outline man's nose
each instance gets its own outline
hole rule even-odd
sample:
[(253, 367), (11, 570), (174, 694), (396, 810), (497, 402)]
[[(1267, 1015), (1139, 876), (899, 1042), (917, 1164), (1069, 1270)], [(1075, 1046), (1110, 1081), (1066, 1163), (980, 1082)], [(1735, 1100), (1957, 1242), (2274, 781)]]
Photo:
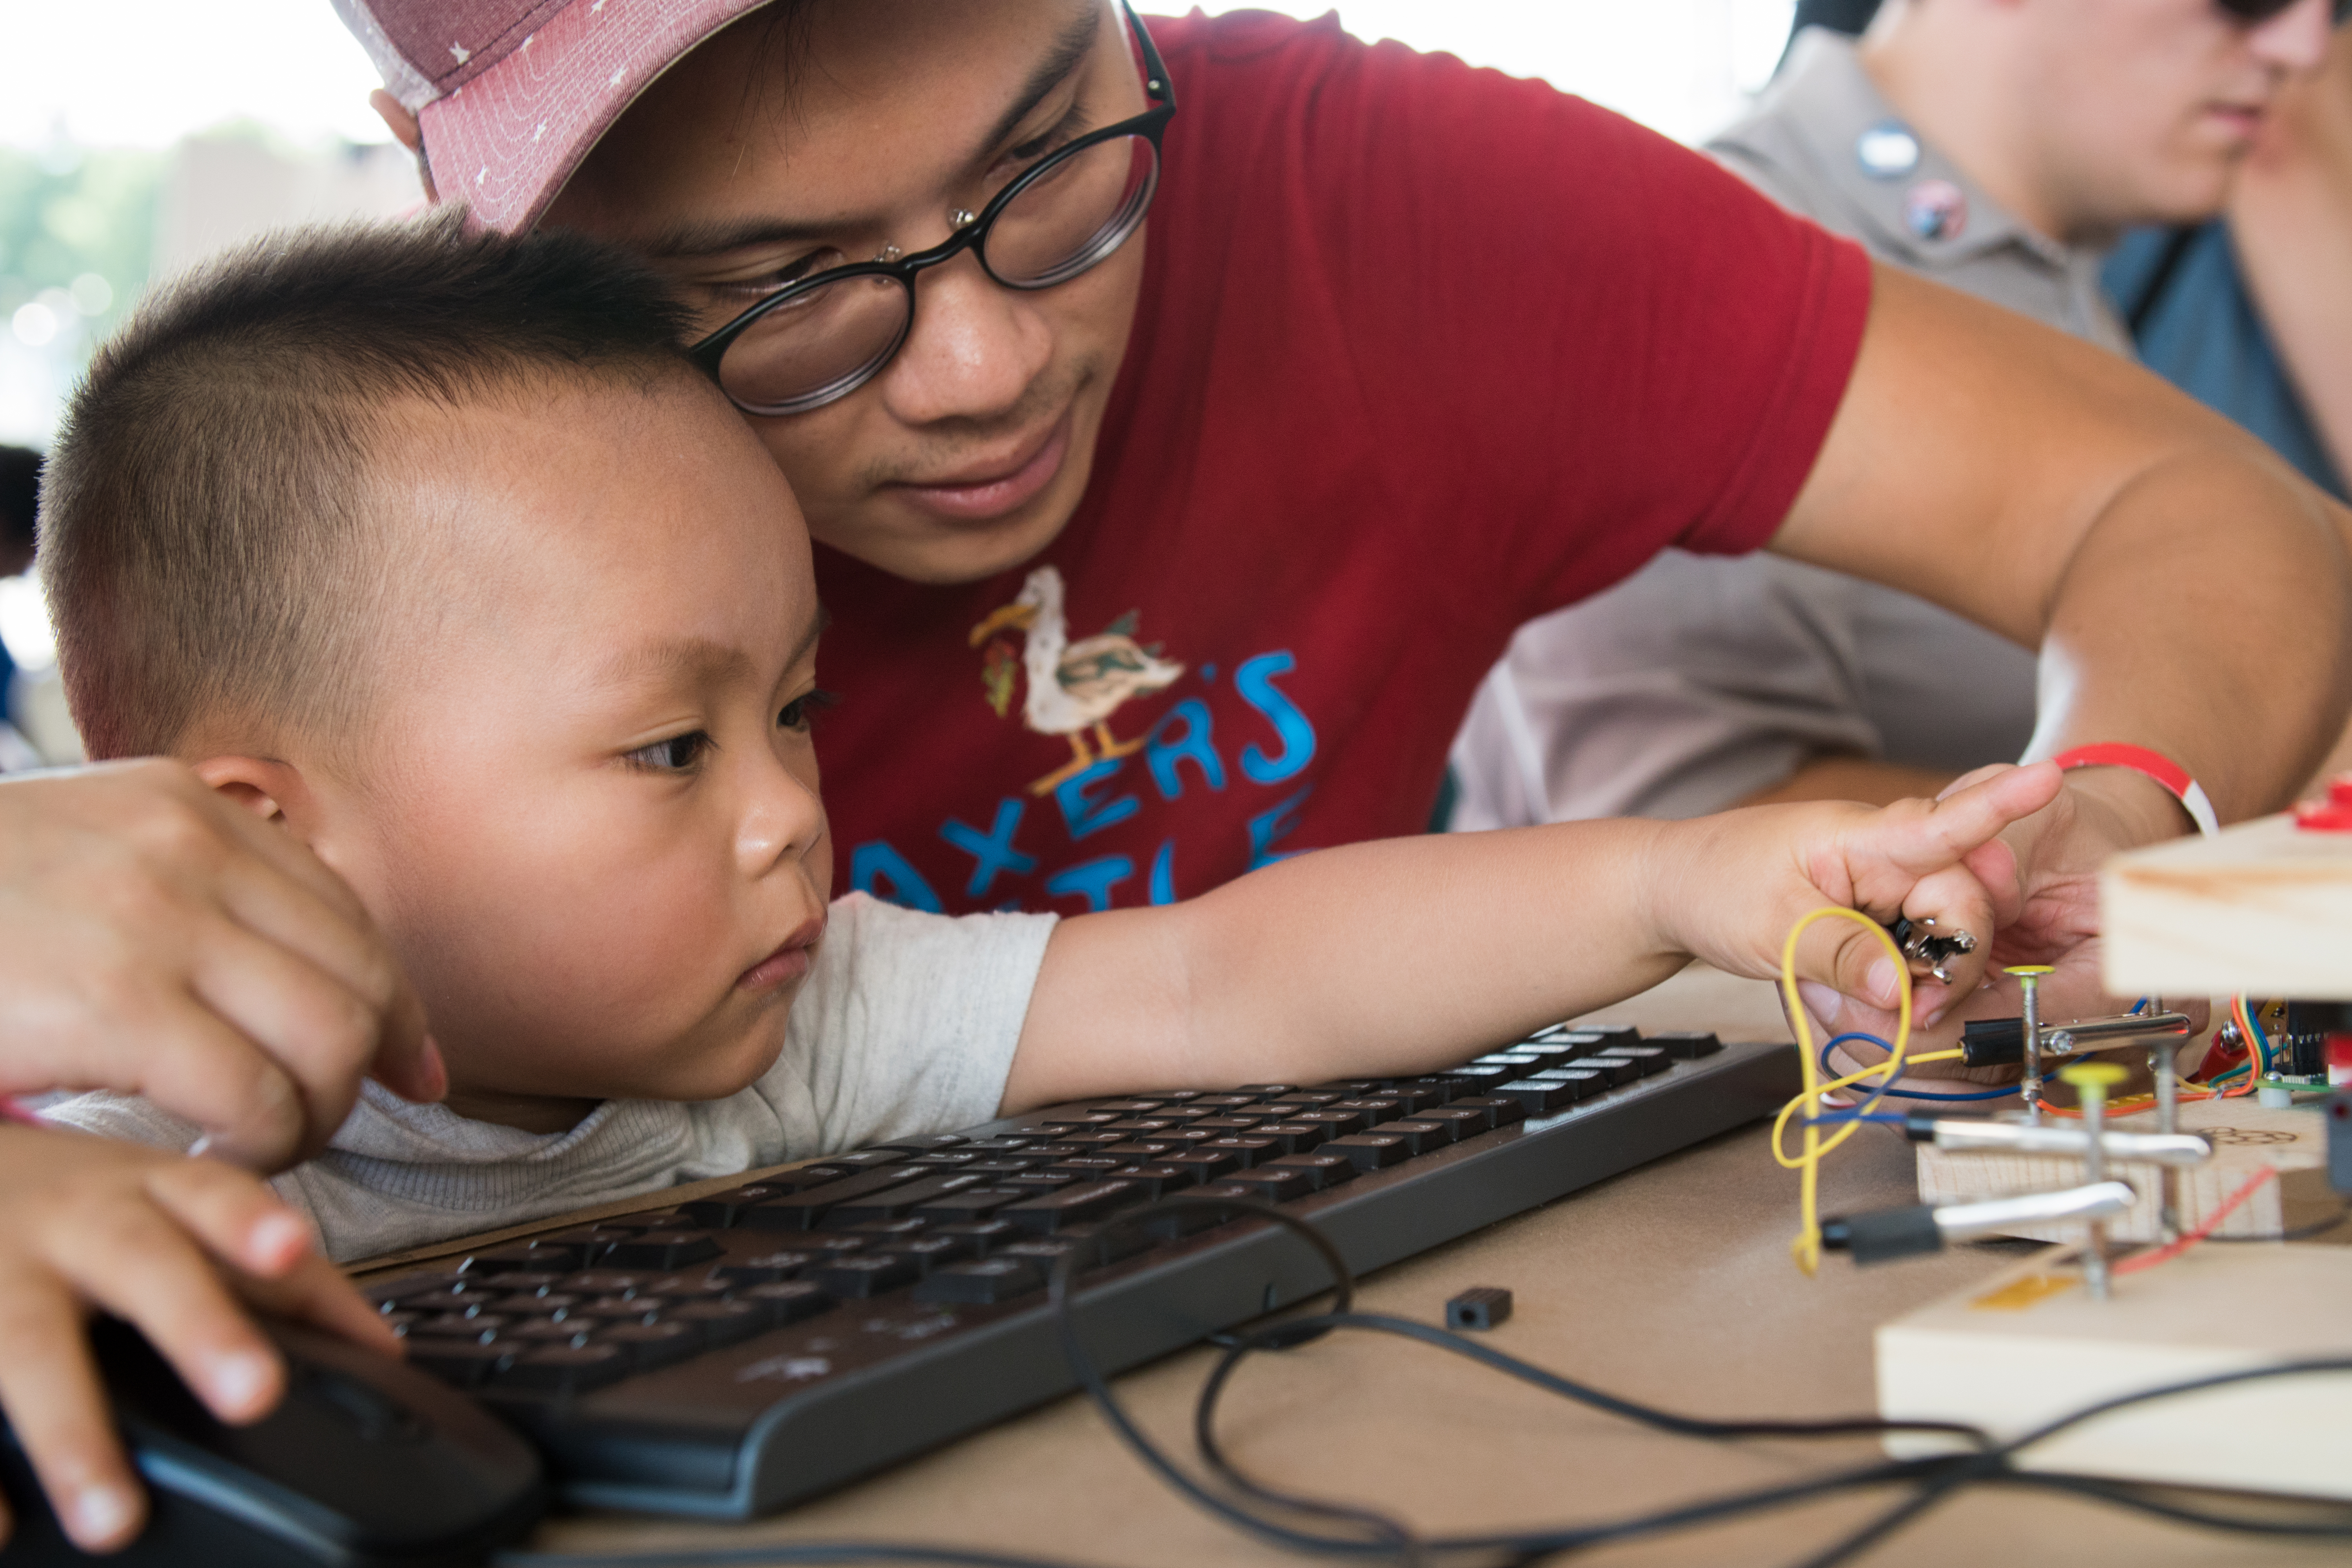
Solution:
[(2298, 0), (2274, 17), (2252, 30), (2248, 42), (2255, 56), (2265, 63), (2296, 72), (2315, 69), (2324, 61), (2330, 43), (2332, 29), (2331, 0)]
[(987, 276), (975, 256), (968, 253), (924, 273), (918, 281), (919, 300), (909, 337), (883, 375), (883, 397), (891, 413), (903, 423), (919, 426), (953, 419), (990, 420), (1013, 409), (1050, 361), (1054, 337), (1033, 296), (1004, 288)]

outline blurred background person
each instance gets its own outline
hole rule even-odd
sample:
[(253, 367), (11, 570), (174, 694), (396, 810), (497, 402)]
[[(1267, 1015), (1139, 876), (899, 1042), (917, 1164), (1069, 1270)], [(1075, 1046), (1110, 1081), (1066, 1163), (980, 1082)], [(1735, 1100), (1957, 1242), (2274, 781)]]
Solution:
[[(25, 577), (34, 562), (37, 503), (42, 463), (42, 454), (26, 447), (0, 445), (0, 579), (13, 594), (37, 593), (37, 586)], [(4, 638), (0, 638), (0, 773), (17, 772), (42, 765), (42, 759), (13, 722), (14, 694), (16, 687), (16, 667)]]
[[(2236, 176), (2268, 133), (2316, 120), (2298, 156), (2297, 202), (2330, 209), (2352, 247), (2352, 188), (2326, 135), (2336, 121), (2296, 92), (2330, 57), (2331, 0), (1803, 0), (1781, 70), (1751, 115), (1707, 144), (1727, 165), (1780, 201), (1900, 265), (2128, 354), (2130, 326), (2104, 292), (2101, 265), (2119, 235), (2142, 225), (2200, 232), (2223, 211)], [(1705, 558), (1670, 553), (1606, 595), (1526, 626), (1476, 697), (1453, 755), (1458, 787), (1450, 826), (1465, 829), (1613, 815), (1690, 816), (1747, 801), (1834, 797), (1878, 802), (1934, 792), (1968, 767), (2019, 756), (2033, 729), (2035, 655), (1916, 598), (1780, 558)], [(2309, 355), (2351, 374), (2352, 342), (2352, 267), (2315, 241), (2293, 272), (2311, 296)], [(2178, 324), (2221, 309), (2194, 292), (2210, 265), (2162, 280), (2142, 325)], [(2235, 386), (2191, 386), (2267, 436), (2248, 377)], [(2282, 378), (2273, 405), (2301, 406)], [(2261, 323), (2245, 306), (2238, 324), (2261, 339)]]

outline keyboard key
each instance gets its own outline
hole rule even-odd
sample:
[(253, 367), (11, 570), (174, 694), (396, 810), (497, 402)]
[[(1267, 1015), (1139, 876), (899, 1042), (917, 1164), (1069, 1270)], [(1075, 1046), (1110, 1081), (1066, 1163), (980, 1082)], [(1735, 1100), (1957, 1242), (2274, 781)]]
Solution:
[(1125, 1119), (1107, 1124), (1101, 1131), (1138, 1135), (1160, 1132), (1177, 1125), (1179, 1119), (1140, 1118), (1137, 1119)]
[(1139, 1116), (1150, 1114), (1156, 1110), (1160, 1102), (1154, 1100), (1135, 1099), (1093, 1105), (1087, 1108), (1090, 1112), (1123, 1116)]
[(1121, 1207), (1144, 1200), (1149, 1195), (1139, 1187), (1125, 1181), (1110, 1180), (1078, 1184), (1059, 1192), (1034, 1195), (998, 1211), (997, 1216), (1032, 1233), (1052, 1233), (1070, 1225), (1101, 1218)]
[(1457, 1101), (1445, 1107), (1434, 1108), (1417, 1113), (1413, 1120), (1453, 1126), (1456, 1141), (1471, 1138), (1490, 1130), (1490, 1121), (1484, 1111)]
[(1328, 1129), (1312, 1124), (1294, 1121), (1267, 1122), (1251, 1132), (1250, 1139), (1273, 1142), (1283, 1153), (1306, 1152), (1334, 1135)]
[(994, 1186), (983, 1186), (965, 1189), (933, 1200), (917, 1210), (913, 1217), (933, 1224), (955, 1224), (991, 1216), (999, 1209), (1029, 1194), (1021, 1189)]
[(1213, 1114), (1221, 1114), (1225, 1110), (1255, 1104), (1256, 1097), (1246, 1093), (1231, 1093), (1227, 1094), (1203, 1094), (1195, 1097), (1191, 1103), (1195, 1106), (1208, 1110)]
[(448, 1312), (424, 1314), (411, 1324), (408, 1337), (415, 1339), (425, 1337), (467, 1339), (485, 1343), (494, 1340), (498, 1331), (515, 1321), (508, 1315), (486, 1311), (470, 1313)]
[(499, 1372), (496, 1380), (500, 1387), (528, 1389), (559, 1394), (583, 1393), (619, 1380), (632, 1370), (629, 1352), (615, 1345), (593, 1343), (582, 1346), (551, 1346), (533, 1350), (515, 1358)]
[(1524, 1068), (1535, 1064), (1542, 1058), (1533, 1054), (1516, 1052), (1493, 1053), (1475, 1058), (1473, 1066), (1488, 1067)]
[(1281, 1100), (1265, 1102), (1255, 1108), (1255, 1112), (1270, 1121), (1287, 1121), (1311, 1108), (1286, 1095)]
[(520, 1270), (481, 1276), (481, 1283), (489, 1289), (507, 1292), (511, 1296), (541, 1296), (556, 1291), (567, 1270), (551, 1271)]
[(1297, 1171), (1307, 1175), (1316, 1190), (1323, 1190), (1354, 1178), (1357, 1173), (1356, 1163), (1348, 1155), (1318, 1151), (1285, 1155), (1258, 1169), (1271, 1171)]
[(1029, 1146), (1034, 1141), (1029, 1139), (1013, 1136), (1001, 1136), (971, 1141), (964, 1146), (968, 1151), (986, 1154), (999, 1154), (1017, 1152)]
[(1150, 1197), (1155, 1198), (1195, 1185), (1204, 1179), (1197, 1169), (1165, 1163), (1152, 1163), (1126, 1167), (1118, 1173), (1118, 1178), (1134, 1183), (1142, 1188)]
[(758, 1310), (768, 1327), (781, 1327), (815, 1316), (832, 1309), (835, 1302), (821, 1287), (808, 1280), (797, 1279), (751, 1286), (738, 1292), (734, 1300), (751, 1305)]
[(839, 1300), (866, 1299), (912, 1282), (920, 1275), (917, 1264), (908, 1259), (887, 1254), (847, 1257), (815, 1265), (806, 1272), (806, 1279)]
[(929, 1233), (929, 1223), (922, 1219), (910, 1217), (906, 1219), (867, 1221), (846, 1228), (848, 1234), (864, 1237), (868, 1241), (868, 1250), (887, 1251), (895, 1250), (899, 1244), (918, 1238)]
[(603, 1330), (591, 1338), (590, 1349), (602, 1345), (617, 1348), (629, 1357), (634, 1370), (646, 1371), (675, 1363), (695, 1354), (705, 1346), (698, 1328), (667, 1319), (658, 1322), (625, 1324)]
[(1663, 1048), (1677, 1059), (1696, 1059), (1719, 1053), (1723, 1046), (1714, 1032), (1685, 1031), (1670, 1031), (1649, 1036), (1645, 1043)]
[(920, 1272), (927, 1274), (938, 1267), (975, 1258), (981, 1250), (979, 1243), (969, 1237), (930, 1235), (895, 1244), (890, 1249), (891, 1254), (915, 1264)]
[(671, 1312), (665, 1321), (686, 1326), (696, 1333), (706, 1348), (718, 1348), (761, 1332), (768, 1326), (762, 1310), (749, 1302), (731, 1300), (704, 1300), (692, 1302)]
[[(824, 1170), (834, 1172), (860, 1172), (903, 1163), (906, 1153), (894, 1148), (876, 1148), (856, 1152), (827, 1157), (820, 1165), (801, 1168), (804, 1170)], [(762, 1178), (764, 1183), (790, 1183), (800, 1172), (782, 1172)]]
[(959, 1168), (961, 1173), (979, 1176), (987, 1180), (1041, 1168), (1052, 1162), (1050, 1158), (1025, 1153), (1019, 1155), (999, 1155), (992, 1158), (979, 1159)]
[(1069, 1184), (1075, 1178), (1053, 1173), (1048, 1168), (995, 1179), (992, 1184), (1000, 1188), (1011, 1190), (1028, 1195), (1055, 1191)]
[(1400, 1139), (1412, 1154), (1418, 1155), (1451, 1145), (1458, 1137), (1459, 1128), (1452, 1123), (1425, 1121), (1415, 1118), (1380, 1124), (1371, 1130), (1372, 1134), (1391, 1136)]
[(614, 1216), (598, 1220), (595, 1224), (604, 1227), (641, 1232), (659, 1230), (689, 1230), (698, 1228), (689, 1215), (682, 1208), (673, 1207), (661, 1210)]
[(913, 1300), (928, 1304), (987, 1305), (1013, 1300), (1043, 1288), (1045, 1276), (1033, 1260), (1021, 1258), (993, 1258), (948, 1265), (933, 1269), (913, 1289)]
[(821, 1223), (824, 1229), (845, 1229), (871, 1222), (898, 1220), (915, 1214), (925, 1205), (944, 1196), (990, 1183), (989, 1176), (963, 1172), (932, 1173), (871, 1194), (854, 1197), (836, 1203), (824, 1214)]
[(1572, 1105), (1600, 1081), (1596, 1075), (1580, 1075), (1580, 1081), (1572, 1082), (1551, 1079), (1528, 1079), (1497, 1086), (1496, 1096), (1514, 1099), (1530, 1114), (1546, 1114)]
[(1612, 1086), (1609, 1075), (1580, 1066), (1569, 1068), (1551, 1068), (1531, 1075), (1528, 1081), (1556, 1082), (1572, 1087), (1580, 1099), (1605, 1094)]
[(1454, 1090), (1450, 1085), (1416, 1082), (1397, 1086), (1381, 1098), (1395, 1100), (1402, 1109), (1405, 1117), (1409, 1117), (1423, 1110), (1443, 1105), (1454, 1097)]
[(1127, 1159), (1106, 1152), (1098, 1155), (1068, 1157), (1046, 1167), (1045, 1173), (1067, 1177), (1076, 1180), (1098, 1180), (1108, 1176), (1130, 1162)]
[(1517, 1078), (1518, 1069), (1514, 1066), (1489, 1066), (1472, 1065), (1447, 1070), (1442, 1077), (1460, 1086), (1465, 1086), (1465, 1092), (1480, 1093), (1486, 1092), (1486, 1087)]
[(553, 1346), (579, 1346), (588, 1342), (594, 1324), (593, 1320), (539, 1318), (516, 1324), (499, 1335), (497, 1342), (517, 1354), (527, 1353), (528, 1350)]
[(771, 1283), (796, 1278), (818, 1255), (803, 1251), (780, 1251), (740, 1259), (730, 1259), (718, 1266), (717, 1274), (734, 1288)]
[(660, 1277), (648, 1282), (646, 1293), (678, 1304), (699, 1300), (716, 1300), (723, 1298), (731, 1289), (730, 1283), (713, 1272), (696, 1273), (688, 1272)]
[(1133, 1162), (1149, 1161), (1176, 1151), (1184, 1145), (1157, 1139), (1149, 1141), (1138, 1141), (1106, 1146), (1103, 1150), (1103, 1154)]
[(1573, 1029), (1564, 1037), (1575, 1041), (1590, 1040), (1602, 1048), (1640, 1044), (1643, 1038), (1638, 1029), (1631, 1026), (1585, 1026)]
[(1330, 1141), (1320, 1147), (1318, 1153), (1345, 1158), (1360, 1171), (1377, 1171), (1401, 1163), (1419, 1151), (1402, 1136), (1375, 1131), (1347, 1136)]
[(985, 1254), (994, 1247), (1021, 1238), (1026, 1234), (1008, 1222), (992, 1219), (935, 1225), (932, 1233), (934, 1237), (958, 1238), (967, 1240), (981, 1253)]
[(1327, 1112), (1353, 1114), (1360, 1118), (1362, 1124), (1354, 1130), (1360, 1131), (1378, 1121), (1399, 1119), (1406, 1113), (1404, 1100), (1395, 1096), (1377, 1095), (1342, 1099), (1335, 1101), (1326, 1109)]
[(960, 1168), (979, 1161), (982, 1155), (960, 1150), (945, 1150), (913, 1155), (906, 1162), (909, 1167), (935, 1168), (943, 1166)]
[(642, 1232), (632, 1240), (614, 1246), (606, 1255), (605, 1261), (618, 1268), (640, 1268), (667, 1271), (719, 1258), (724, 1250), (715, 1237), (702, 1231), (668, 1230)]
[(1241, 1086), (1233, 1092), (1238, 1095), (1252, 1096), (1263, 1099), (1276, 1098), (1296, 1091), (1300, 1086), (1290, 1084), (1259, 1084)]
[(585, 1301), (570, 1312), (569, 1316), (606, 1324), (644, 1323), (658, 1321), (667, 1304), (658, 1298), (642, 1295), (627, 1297), (610, 1296)]
[(589, 1298), (611, 1296), (626, 1297), (643, 1292), (646, 1286), (657, 1276), (654, 1274), (594, 1268), (568, 1276), (562, 1283), (565, 1293)]
[(362, 1294), (375, 1304), (380, 1311), (390, 1311), (403, 1297), (422, 1296), (436, 1290), (446, 1290), (461, 1283), (462, 1276), (455, 1272), (408, 1274), (383, 1280), (373, 1281), (360, 1287)]
[(1073, 1131), (1059, 1141), (1069, 1148), (1056, 1152), (1062, 1154), (1092, 1152), (1099, 1148), (1125, 1142), (1129, 1135), (1106, 1129), (1097, 1129), (1082, 1131)]
[(1105, 1113), (1089, 1113), (1086, 1114), (1050, 1116), (1034, 1125), (1061, 1139), (1073, 1134), (1098, 1130), (1111, 1121), (1121, 1120), (1118, 1115)]
[(1231, 1154), (1245, 1167), (1289, 1151), (1281, 1147), (1276, 1142), (1253, 1132), (1247, 1136), (1219, 1137), (1196, 1146), (1198, 1151)]
[(1347, 1109), (1336, 1100), (1322, 1108), (1306, 1110), (1289, 1120), (1295, 1124), (1314, 1126), (1322, 1129), (1327, 1137), (1342, 1136), (1363, 1131), (1375, 1120), (1391, 1120), (1402, 1111), (1385, 1110), (1376, 1118), (1369, 1113), (1369, 1108)]
[(898, 1185), (927, 1178), (921, 1171), (901, 1165), (865, 1171), (746, 1208), (738, 1219), (739, 1226), (767, 1229), (803, 1230), (814, 1229), (833, 1207), (855, 1200), (866, 1200)]
[(405, 1358), (412, 1364), (464, 1390), (478, 1387), (514, 1359), (512, 1348), (498, 1343), (486, 1344), (464, 1340), (409, 1340)]
[(1315, 1180), (1302, 1171), (1269, 1164), (1231, 1173), (1223, 1180), (1224, 1184), (1243, 1186), (1266, 1202), (1282, 1202), (1305, 1195), (1317, 1189)]
[(1217, 1116), (1197, 1120), (1188, 1124), (1191, 1129), (1212, 1131), (1220, 1136), (1232, 1135), (1248, 1131), (1260, 1124), (1265, 1118), (1251, 1115), (1221, 1114)]
[(1642, 1068), (1644, 1077), (1671, 1069), (1675, 1059), (1671, 1053), (1663, 1047), (1652, 1045), (1612, 1047), (1609, 1054), (1635, 1061)]
[(872, 1146), (874, 1152), (893, 1151), (907, 1154), (915, 1154), (956, 1148), (967, 1143), (969, 1140), (958, 1134), (940, 1134), (896, 1140)]
[(1596, 1055), (1578, 1059), (1577, 1069), (1597, 1073), (1612, 1088), (1630, 1082), (1642, 1076), (1642, 1065), (1630, 1059), (1611, 1055)]
[(1166, 1158), (1160, 1163), (1196, 1173), (1197, 1180), (1209, 1180), (1244, 1166), (1240, 1156), (1231, 1152), (1202, 1147), (1196, 1147)]

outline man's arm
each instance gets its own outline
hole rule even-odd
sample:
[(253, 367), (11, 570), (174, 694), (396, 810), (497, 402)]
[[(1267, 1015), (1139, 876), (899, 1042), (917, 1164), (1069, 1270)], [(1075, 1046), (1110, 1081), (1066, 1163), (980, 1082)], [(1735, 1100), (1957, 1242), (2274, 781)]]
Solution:
[[(1675, 822), (1621, 820), (1393, 840), (1320, 850), (1259, 871), (1184, 904), (1078, 916), (1055, 928), (1030, 1004), (1003, 1100), (1007, 1112), (1142, 1085), (1212, 1087), (1269, 1078), (1305, 1082), (1431, 1069), (1657, 984), (1696, 956), (1737, 974), (1775, 976), (1787, 931), (1825, 902), (1864, 909), (1878, 919), (1932, 916), (1944, 930), (1989, 931), (1994, 893), (2008, 883), (2012, 858), (1994, 835), (2057, 793), (2054, 768), (2004, 768), (1940, 803), (1912, 800), (1886, 809), (1823, 802)], [(1877, 938), (1850, 921), (1818, 922), (1799, 947), (1799, 975), (1878, 1005), (1893, 1005), (1897, 978)], [(1953, 970), (1950, 985), (1921, 980), (1916, 1002), (1926, 1016), (1970, 994), (1984, 961), (1975, 956)]]
[[(1771, 548), (1787, 555), (1887, 584), (1943, 605), (2042, 654), (2034, 756), (2094, 741), (2134, 742), (2174, 758), (2201, 782), (2225, 820), (2282, 805), (2339, 731), (2352, 689), (2352, 577), (2341, 541), (2352, 520), (2254, 439), (2132, 364), (1993, 307), (1880, 267), (1866, 334), (1851, 382), (1817, 463)], [(2151, 784), (2116, 795), (2150, 836), (2176, 829), (2172, 804)], [(2218, 582), (2260, 585), (2262, 616), (2214, 616), (2210, 595)]]

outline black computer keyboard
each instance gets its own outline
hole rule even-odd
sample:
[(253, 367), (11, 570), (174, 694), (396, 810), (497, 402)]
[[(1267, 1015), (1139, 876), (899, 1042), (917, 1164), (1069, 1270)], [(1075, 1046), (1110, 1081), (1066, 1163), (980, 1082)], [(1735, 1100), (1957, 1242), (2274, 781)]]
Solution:
[(1267, 1222), (1192, 1208), (1140, 1226), (1105, 1224), (1130, 1205), (1176, 1191), (1276, 1202), (1317, 1224), (1359, 1273), (1397, 1260), (1773, 1111), (1800, 1083), (1789, 1045), (1718, 1045), (1714, 1036), (1559, 1029), (1430, 1078), (1128, 1095), (1028, 1113), (949, 1136), (909, 1139), (788, 1171), (699, 1200), (543, 1234), (365, 1287), (406, 1337), (412, 1361), (487, 1401), (541, 1443), (567, 1496), (584, 1504), (704, 1516), (747, 1518), (819, 1494), (1066, 1393), (1076, 1385), (1045, 1306), (1045, 1275), (1066, 1252), (1079, 1255), (1076, 1318), (1096, 1361), (1108, 1371), (1129, 1367), (1323, 1289), (1329, 1284), (1313, 1254)]

